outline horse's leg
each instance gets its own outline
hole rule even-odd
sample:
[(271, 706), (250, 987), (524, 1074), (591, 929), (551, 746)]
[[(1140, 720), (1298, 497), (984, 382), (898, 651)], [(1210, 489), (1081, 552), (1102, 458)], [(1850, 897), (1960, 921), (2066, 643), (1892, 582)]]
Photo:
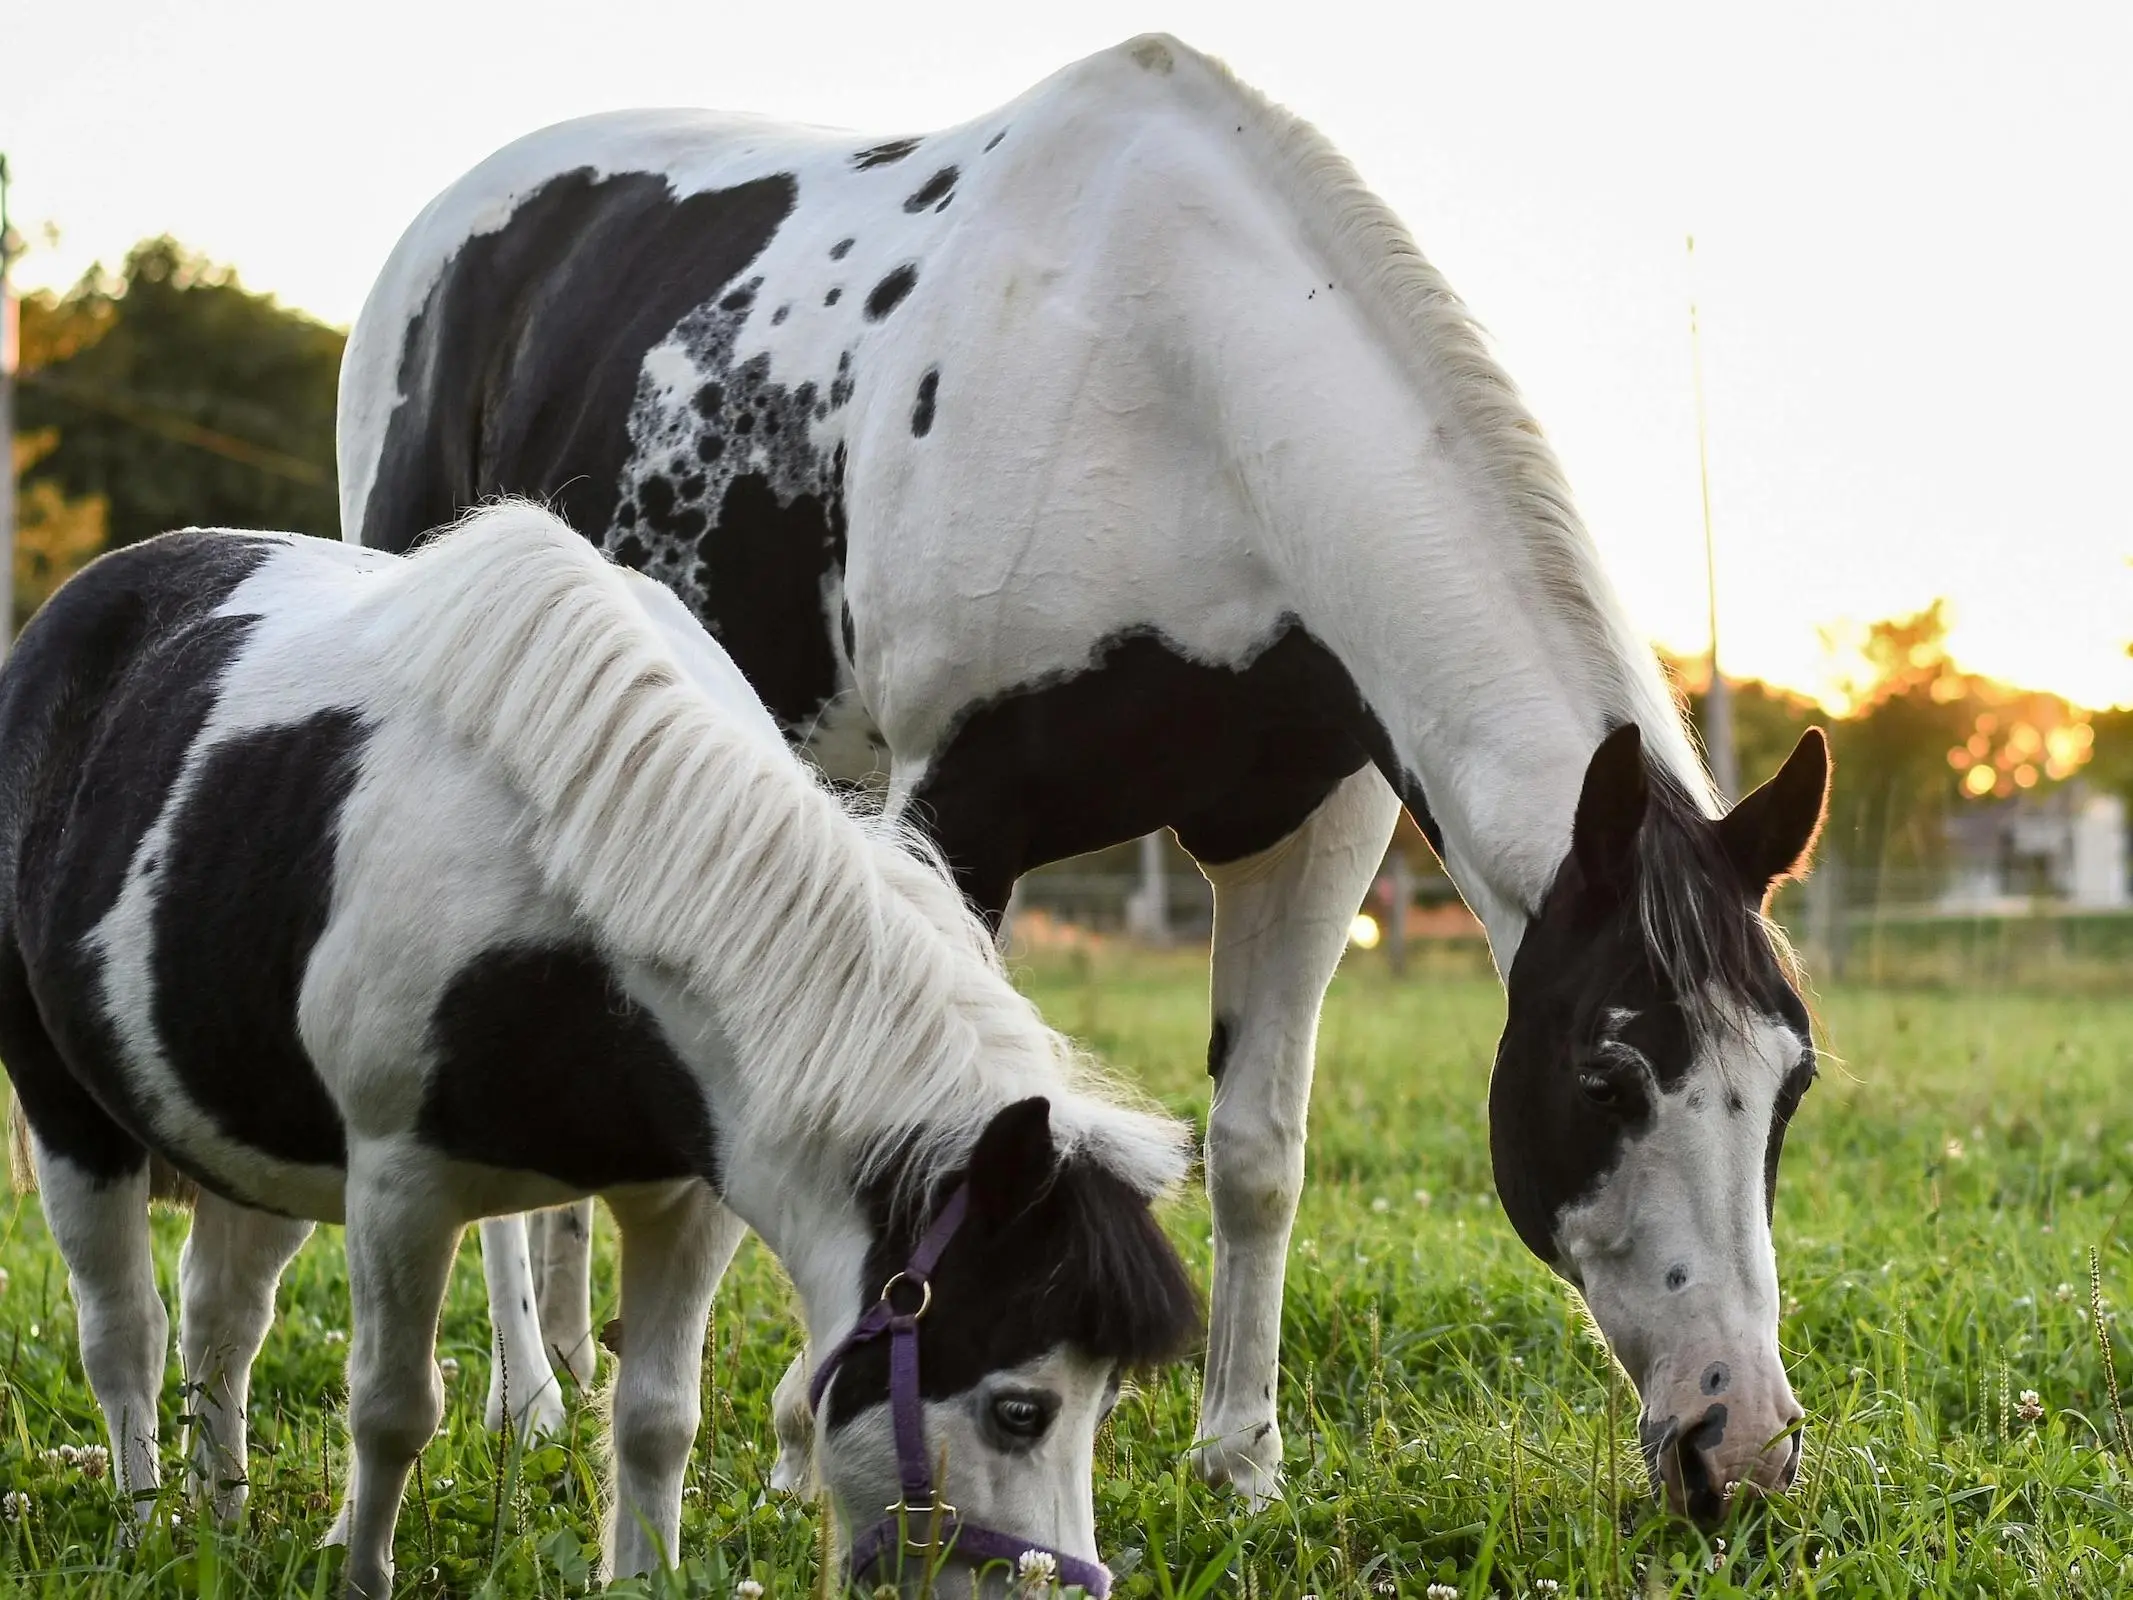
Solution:
[(349, 1373), (349, 1421), (353, 1444), (347, 1505), (340, 1523), (348, 1548), (346, 1579), (349, 1593), (379, 1600), (390, 1592), (393, 1569), (393, 1534), (409, 1471), (443, 1415), (443, 1387), (434, 1357), (438, 1319), (462, 1223), (438, 1208), (434, 1187), (396, 1158), (401, 1152), (359, 1147), (351, 1151), (347, 1191), (346, 1243), (353, 1323)]
[(526, 1216), (515, 1214), (483, 1220), (478, 1230), (492, 1322), (492, 1364), (484, 1419), (492, 1433), (503, 1430), (507, 1396), (513, 1427), (523, 1439), (545, 1438), (561, 1433), (565, 1414), (563, 1396), (548, 1359), (537, 1312)]
[(532, 1213), (528, 1218), (537, 1309), (547, 1355), (567, 1369), (581, 1390), (589, 1390), (597, 1377), (598, 1352), (592, 1329), (591, 1280), (594, 1201), (589, 1198), (575, 1204)]
[(1203, 1478), (1232, 1484), (1256, 1503), (1277, 1493), (1283, 1451), (1275, 1404), (1286, 1253), (1302, 1185), (1306, 1124), (1319, 1010), (1357, 909), (1390, 839), (1399, 804), (1375, 768), (1367, 767), (1342, 781), (1296, 833), (1258, 854), (1205, 868), (1215, 893), (1210, 1068), (1215, 1078), (1205, 1161), (1216, 1238), (1208, 1355), (1195, 1459)]
[(145, 1158), (136, 1172), (114, 1179), (98, 1179), (37, 1140), (36, 1159), (45, 1221), (68, 1267), (83, 1368), (107, 1422), (115, 1481), (122, 1500), (130, 1498), (137, 1518), (151, 1516), (160, 1489), (158, 1403), (168, 1338), (168, 1315), (157, 1290), (149, 1225), (150, 1175)]
[(809, 1489), (815, 1419), (808, 1397), (812, 1351), (804, 1346), (781, 1378), (773, 1393), (773, 1424), (778, 1450), (770, 1477), (771, 1488), (803, 1495)]
[(604, 1537), (608, 1578), (654, 1572), (677, 1561), (682, 1478), (700, 1421), (702, 1349), (713, 1293), (746, 1228), (701, 1182), (665, 1188), (631, 1191), (608, 1199), (621, 1233), (622, 1314), (625, 1331), (614, 1388), (613, 1427), (616, 1496)]
[(247, 1499), (247, 1400), (252, 1365), (273, 1319), (276, 1289), (284, 1267), (311, 1232), (313, 1224), (250, 1210), (204, 1192), (197, 1198), (192, 1225), (180, 1260), (180, 1350), (188, 1391), (188, 1456), (195, 1479), (194, 1490), (217, 1520), (234, 1523)]

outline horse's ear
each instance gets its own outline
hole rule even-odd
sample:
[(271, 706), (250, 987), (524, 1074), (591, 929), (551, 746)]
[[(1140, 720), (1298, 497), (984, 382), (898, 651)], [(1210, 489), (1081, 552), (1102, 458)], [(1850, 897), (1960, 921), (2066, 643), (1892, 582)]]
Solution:
[(1634, 874), (1637, 839), (1650, 797), (1638, 726), (1630, 722), (1608, 734), (1589, 761), (1575, 815), (1572, 846), (1587, 885), (1625, 893)]
[(1006, 1223), (1026, 1209), (1052, 1179), (1059, 1160), (1051, 1132), (1049, 1101), (1041, 1096), (1013, 1103), (995, 1114), (974, 1146), (967, 1173), (972, 1216), (993, 1224)]
[(1808, 728), (1775, 776), (1744, 798), (1717, 824), (1722, 843), (1742, 882), (1752, 896), (1759, 898), (1777, 881), (1800, 871), (1812, 849), (1825, 817), (1831, 766), (1827, 739), (1819, 727)]

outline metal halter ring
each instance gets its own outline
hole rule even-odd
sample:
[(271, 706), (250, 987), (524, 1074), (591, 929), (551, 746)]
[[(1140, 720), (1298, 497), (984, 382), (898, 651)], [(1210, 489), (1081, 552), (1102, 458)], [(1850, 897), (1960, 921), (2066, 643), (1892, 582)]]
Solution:
[(933, 1294), (930, 1279), (924, 1277), (914, 1278), (906, 1271), (898, 1271), (885, 1284), (880, 1296), (880, 1302), (889, 1309), (892, 1316), (902, 1316), (906, 1314), (896, 1311), (891, 1297), (898, 1286), (913, 1281), (917, 1282), (921, 1290), (921, 1300), (916, 1310), (908, 1313), (908, 1319), (913, 1322), (922, 1318), (930, 1306)]

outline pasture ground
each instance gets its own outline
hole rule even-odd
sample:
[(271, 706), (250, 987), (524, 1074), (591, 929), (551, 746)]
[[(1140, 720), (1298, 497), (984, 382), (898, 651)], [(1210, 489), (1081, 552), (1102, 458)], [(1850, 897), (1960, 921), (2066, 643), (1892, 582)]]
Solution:
[[(1287, 1501), (1250, 1516), (1179, 1469), (1195, 1418), (1197, 1368), (1184, 1366), (1129, 1393), (1099, 1448), (1099, 1526), (1123, 1596), (1484, 1595), (2104, 1595), (2133, 1593), (2133, 1464), (2112, 1413), (2088, 1269), (2099, 1248), (2104, 1326), (2121, 1382), (2133, 1381), (2133, 1330), (2110, 1308), (2133, 1297), (2133, 999), (1840, 990), (1822, 997), (1835, 1053), (1791, 1136), (1777, 1208), (1785, 1348), (1812, 1429), (1800, 1488), (1710, 1542), (1651, 1513), (1634, 1439), (1634, 1398), (1587, 1333), (1575, 1301), (1529, 1257), (1502, 1219), (1488, 1168), (1483, 1095), (1502, 999), (1492, 979), (1467, 971), (1390, 982), (1370, 960), (1338, 981), (1322, 1034), (1309, 1185), (1292, 1257), (1281, 1412), (1289, 1450)], [(0, 1594), (240, 1596), (331, 1592), (339, 1558), (315, 1552), (342, 1475), (336, 1422), (349, 1314), (337, 1230), (323, 1230), (291, 1267), (255, 1383), (251, 1513), (240, 1533), (207, 1534), (182, 1515), (121, 1550), (110, 1487), (57, 1452), (103, 1439), (79, 1365), (64, 1272), (32, 1201), (0, 1203), (0, 1491)], [(598, 1470), (592, 1409), (576, 1406), (568, 1441), (501, 1454), (480, 1426), (487, 1356), (480, 1272), (470, 1239), (453, 1282), (440, 1353), (457, 1361), (447, 1421), (399, 1523), (402, 1594), (564, 1595), (586, 1586)], [(722, 1291), (705, 1368), (706, 1423), (689, 1475), (682, 1572), (662, 1589), (724, 1597), (751, 1576), (776, 1597), (816, 1593), (817, 1514), (768, 1493), (770, 1392), (797, 1344), (778, 1268), (752, 1241)], [(1205, 977), (1199, 958), (1101, 952), (1038, 964), (1026, 979), (1049, 1013), (1181, 1112), (1204, 1119)], [(1205, 1202), (1192, 1196), (1170, 1221), (1205, 1282)], [(173, 1275), (184, 1219), (158, 1222), (166, 1280)], [(599, 1317), (613, 1309), (611, 1233), (602, 1231)], [(169, 1455), (182, 1399), (173, 1362), (163, 1415)]]

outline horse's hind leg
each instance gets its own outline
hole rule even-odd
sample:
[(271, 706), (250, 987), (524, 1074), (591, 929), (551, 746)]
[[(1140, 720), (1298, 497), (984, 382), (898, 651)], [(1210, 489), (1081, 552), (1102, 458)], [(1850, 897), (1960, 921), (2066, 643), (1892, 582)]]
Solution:
[(580, 1388), (588, 1391), (596, 1379), (598, 1354), (592, 1328), (591, 1295), (592, 1238), (594, 1200), (587, 1200), (530, 1214), (528, 1222), (538, 1315), (547, 1354), (568, 1370)]
[(708, 1313), (715, 1288), (746, 1228), (702, 1183), (609, 1196), (622, 1236), (622, 1311), (625, 1328), (614, 1391), (613, 1418), (616, 1498), (605, 1539), (610, 1577), (647, 1573), (676, 1562), (682, 1477), (701, 1417), (701, 1365)]
[(1397, 814), (1397, 800), (1375, 768), (1366, 767), (1341, 782), (1296, 833), (1265, 851), (1205, 869), (1215, 891), (1210, 1069), (1215, 1078), (1205, 1161), (1216, 1238), (1208, 1353), (1196, 1458), (1205, 1479), (1232, 1484), (1255, 1502), (1277, 1493), (1283, 1446), (1274, 1408), (1286, 1256), (1303, 1179), (1306, 1121), (1320, 1006), (1344, 948), (1357, 907), (1383, 857)]
[(195, 1478), (194, 1490), (215, 1518), (230, 1523), (239, 1516), (248, 1493), (246, 1408), (252, 1366), (274, 1316), (276, 1287), (284, 1267), (312, 1231), (312, 1223), (262, 1213), (202, 1192), (180, 1261), (180, 1348), (188, 1391), (188, 1459)]
[(507, 1398), (513, 1426), (523, 1439), (553, 1437), (562, 1431), (566, 1413), (563, 1398), (543, 1341), (528, 1239), (528, 1218), (521, 1213), (483, 1220), (478, 1231), (492, 1319), (492, 1364), (485, 1419), (492, 1433), (503, 1429)]
[(145, 1156), (135, 1172), (109, 1179), (94, 1176), (37, 1140), (36, 1153), (45, 1220), (69, 1268), (83, 1368), (106, 1419), (117, 1487), (143, 1520), (152, 1513), (160, 1487), (157, 1410), (168, 1335), (168, 1317), (156, 1285), (149, 1220), (150, 1180)]
[(353, 1325), (349, 1371), (349, 1421), (353, 1444), (348, 1503), (336, 1528), (347, 1544), (347, 1587), (352, 1594), (382, 1598), (390, 1590), (394, 1528), (410, 1470), (443, 1415), (443, 1390), (434, 1355), (439, 1314), (462, 1223), (437, 1207), (435, 1186), (399, 1152), (357, 1145), (349, 1155), (346, 1239)]

